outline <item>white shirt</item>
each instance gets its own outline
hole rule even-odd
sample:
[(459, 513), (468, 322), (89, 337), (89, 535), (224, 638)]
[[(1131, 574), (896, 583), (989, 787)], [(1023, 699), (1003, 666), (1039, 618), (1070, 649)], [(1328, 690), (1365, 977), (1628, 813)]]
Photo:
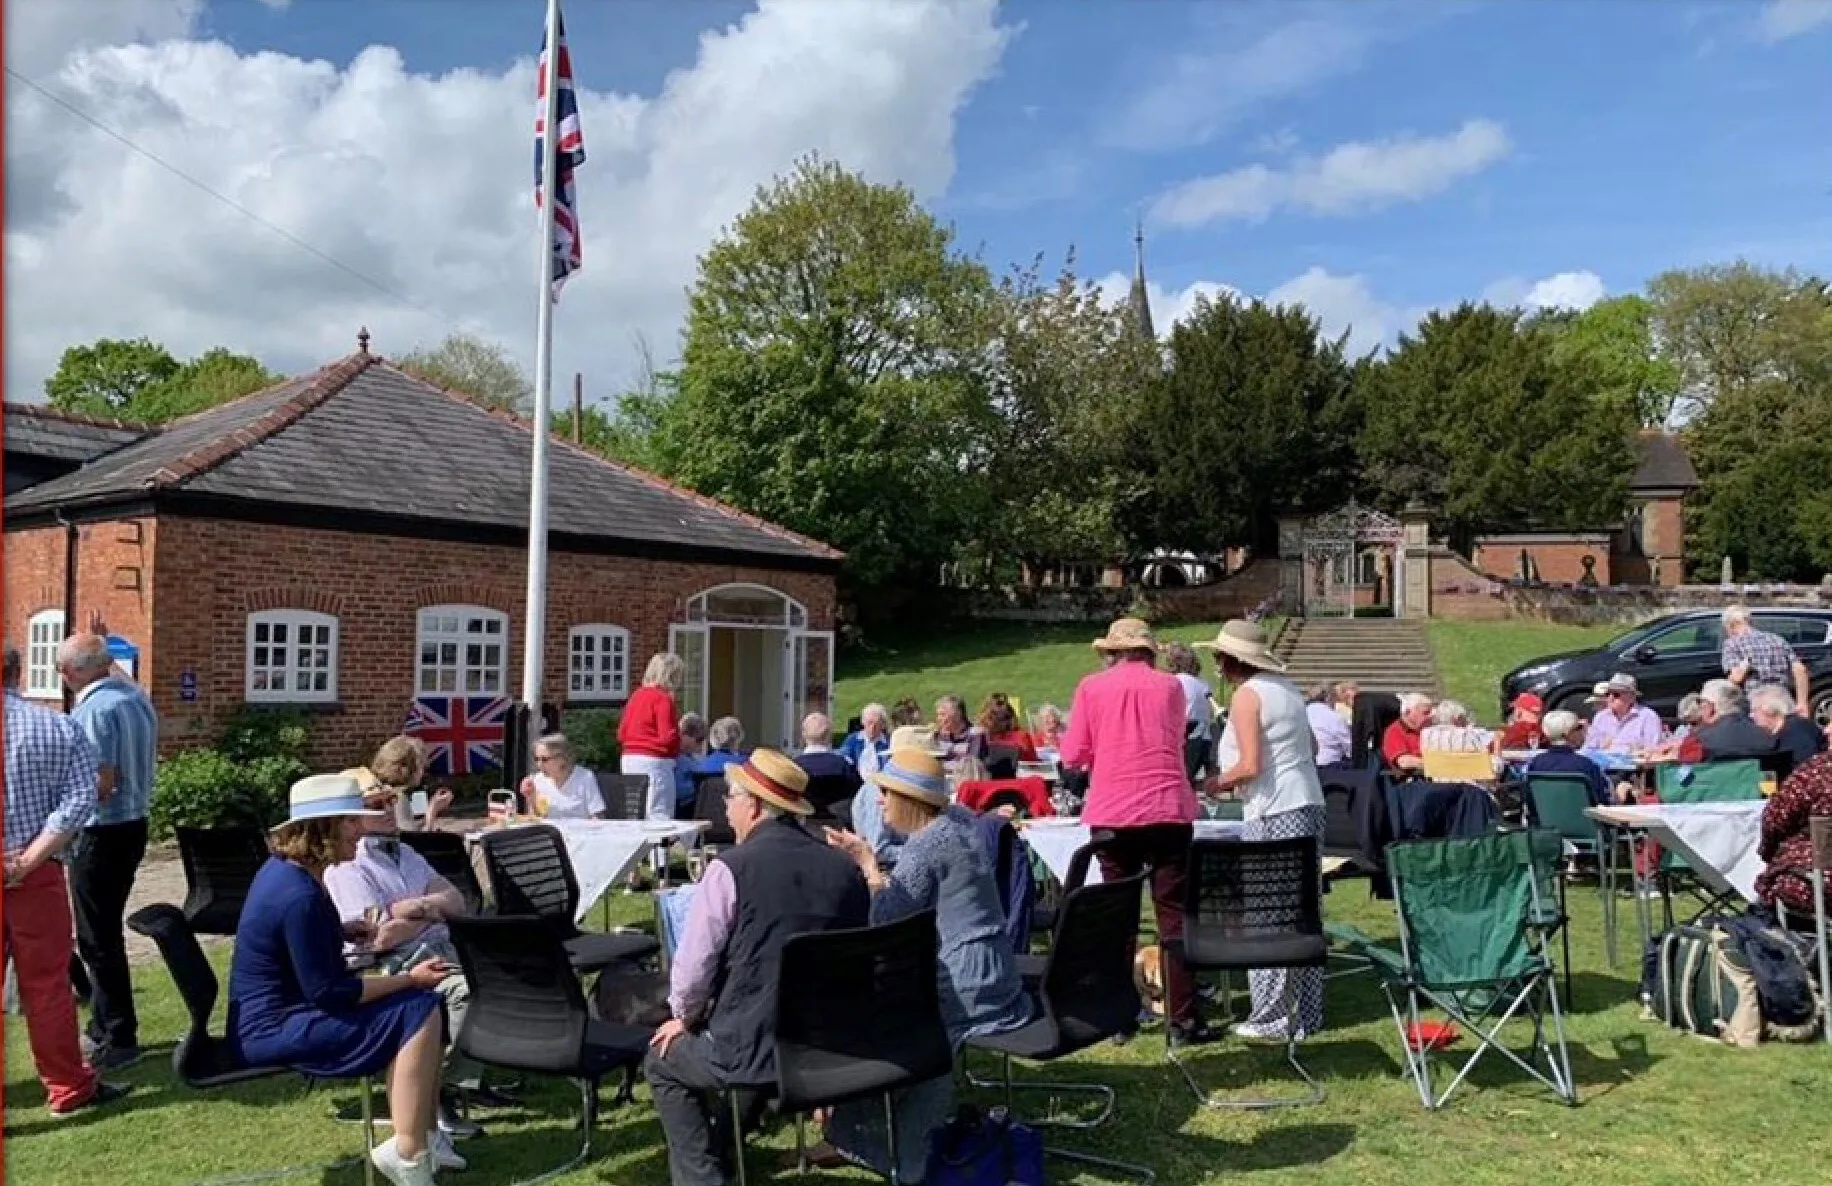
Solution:
[[(1236, 789), (1246, 796), (1242, 816), (1250, 821), (1307, 807), (1325, 805), (1315, 758), (1314, 742), (1303, 695), (1287, 678), (1265, 673), (1252, 676), (1244, 686), (1253, 690), (1258, 697), (1261, 740), (1261, 773)], [(1224, 771), (1239, 763), (1240, 754), (1235, 717), (1231, 714), (1220, 740), (1218, 766)]]
[(544, 817), (552, 819), (580, 819), (595, 818), (604, 812), (605, 806), (593, 772), (581, 766), (576, 766), (563, 784), (556, 786), (551, 778), (543, 772), (533, 775), (536, 795), (545, 805)]
[(1349, 724), (1333, 707), (1317, 702), (1312, 702), (1306, 706), (1306, 713), (1316, 745), (1316, 761), (1319, 766), (1337, 764), (1350, 760), (1353, 748), (1352, 732)]
[(1212, 707), (1213, 693), (1209, 685), (1199, 677), (1186, 673), (1178, 673), (1176, 677), (1186, 696), (1187, 722), (1196, 727), (1192, 732), (1186, 724), (1186, 734), (1205, 741), (1212, 736), (1213, 711)]

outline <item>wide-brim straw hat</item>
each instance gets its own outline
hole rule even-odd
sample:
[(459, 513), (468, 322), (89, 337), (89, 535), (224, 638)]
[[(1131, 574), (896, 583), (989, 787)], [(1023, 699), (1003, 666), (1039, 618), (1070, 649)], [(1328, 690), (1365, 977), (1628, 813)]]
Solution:
[(869, 781), (885, 791), (900, 795), (935, 808), (946, 808), (951, 800), (943, 766), (935, 755), (920, 749), (893, 749), (880, 769), (869, 777)]
[(289, 791), (289, 818), (274, 830), (310, 820), (346, 817), (380, 817), (388, 813), (366, 807), (362, 786), (357, 779), (346, 774), (311, 775), (294, 783)]
[(340, 777), (352, 778), (361, 789), (365, 802), (380, 803), (390, 800), (393, 796), (391, 788), (384, 787), (374, 773), (367, 767), (355, 767), (340, 772)]
[(933, 728), (923, 726), (903, 726), (895, 729), (891, 736), (889, 749), (893, 752), (900, 750), (912, 750), (939, 757), (945, 755), (946, 750), (936, 738)]
[(810, 815), (814, 809), (806, 797), (808, 774), (789, 757), (773, 750), (760, 748), (752, 752), (744, 763), (727, 766), (725, 773), (727, 780), (746, 792), (785, 811), (798, 815)]
[(1226, 622), (1213, 641), (1192, 644), (1197, 648), (1225, 654), (1249, 666), (1273, 672), (1285, 672), (1286, 664), (1274, 655), (1267, 644), (1265, 632), (1257, 623), (1237, 619)]
[(1128, 617), (1117, 619), (1111, 623), (1105, 636), (1095, 640), (1091, 644), (1094, 649), (1104, 651), (1156, 650), (1158, 645), (1153, 635), (1150, 625), (1142, 619)]

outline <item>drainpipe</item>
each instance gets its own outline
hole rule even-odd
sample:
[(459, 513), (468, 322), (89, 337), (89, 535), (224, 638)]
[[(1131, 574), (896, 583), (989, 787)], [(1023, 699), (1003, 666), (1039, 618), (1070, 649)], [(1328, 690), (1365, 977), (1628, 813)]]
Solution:
[[(77, 577), (80, 536), (78, 526), (66, 518), (59, 509), (55, 514), (56, 521), (65, 529), (63, 608), (66, 638), (74, 634), (77, 627)], [(63, 709), (67, 713), (72, 710), (74, 696), (66, 684), (62, 694)]]

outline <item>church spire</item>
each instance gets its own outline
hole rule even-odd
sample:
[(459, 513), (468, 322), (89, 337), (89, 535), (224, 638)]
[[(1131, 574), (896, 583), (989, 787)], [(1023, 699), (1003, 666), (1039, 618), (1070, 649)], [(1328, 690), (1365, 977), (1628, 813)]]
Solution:
[(1141, 216), (1135, 222), (1135, 273), (1129, 299), (1130, 312), (1136, 327), (1147, 341), (1155, 340), (1155, 336), (1148, 294), (1144, 263), (1144, 241)]

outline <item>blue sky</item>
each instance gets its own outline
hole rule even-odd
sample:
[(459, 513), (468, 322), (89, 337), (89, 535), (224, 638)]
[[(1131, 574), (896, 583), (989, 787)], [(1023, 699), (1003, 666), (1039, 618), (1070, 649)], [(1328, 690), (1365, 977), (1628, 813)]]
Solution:
[[(568, 292), (613, 324), (634, 326), (666, 362), (693, 258), (757, 183), (813, 148), (880, 179), (906, 181), (996, 268), (1075, 246), (1082, 274), (1114, 284), (1131, 266), (1133, 218), (1145, 218), (1149, 272), (1167, 316), (1218, 285), (1303, 302), (1365, 348), (1389, 340), (1426, 309), (1468, 298), (1579, 302), (1636, 289), (1663, 269), (1736, 259), (1832, 273), (1832, 11), (1829, 0), (1334, 0), (1007, 0), (915, 0), (921, 7), (796, 0), (757, 13), (737, 0), (573, 0), (566, 8), (592, 157), (579, 178), (588, 264)], [(436, 314), (354, 301), (384, 342), (420, 338), (456, 325), (522, 345), (525, 307), (463, 277), (511, 259), (525, 234), (526, 78), (539, 37), (540, 0), (120, 0), (177, 14), (123, 28), (120, 43), (184, 37), (125, 57), (70, 36), (26, 62), (9, 41), (9, 63), (38, 80), (55, 75), (73, 101), (242, 201), (255, 200), (292, 232)], [(374, 211), (418, 187), (465, 188), (462, 226), (437, 246), (374, 225)], [(234, 321), (235, 299), (213, 320), (165, 318), (154, 327), (177, 340), (250, 342), (293, 363), (351, 335), (342, 324), (267, 347), (259, 327)], [(210, 145), (189, 113), (176, 130), (149, 115), (148, 93), (187, 114), (209, 86), (233, 86), (249, 113), (246, 148)], [(325, 308), (363, 295), (291, 246), (266, 244)], [(41, 285), (69, 284), (68, 244), (8, 233), (9, 263), (44, 262)], [(123, 185), (144, 200), (147, 226), (200, 216), (195, 192), (181, 203), (154, 179)], [(394, 190), (330, 185), (339, 166), (366, 153), (389, 164)], [(321, 162), (323, 193), (270, 189), (285, 153)], [(563, 344), (559, 365), (611, 369), (627, 364), (627, 341), (614, 354)], [(186, 257), (214, 256), (238, 216), (221, 212)], [(501, 252), (430, 271), (413, 257), (458, 258), (487, 238)], [(73, 296), (71, 317), (119, 333), (130, 314), (106, 322)], [(422, 240), (447, 215), (415, 212)], [(31, 129), (9, 141), (9, 158), (32, 148)], [(472, 154), (487, 182), (456, 176)], [(236, 258), (223, 252), (224, 285), (235, 287)], [(345, 258), (385, 248), (393, 263)]]

